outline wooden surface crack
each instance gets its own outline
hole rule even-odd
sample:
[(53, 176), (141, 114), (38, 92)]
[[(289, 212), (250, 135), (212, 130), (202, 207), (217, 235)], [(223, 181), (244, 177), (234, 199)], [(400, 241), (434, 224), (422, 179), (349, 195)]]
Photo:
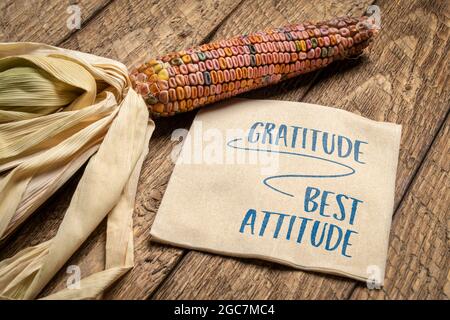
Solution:
[(104, 10), (115, 0), (107, 0), (106, 2), (94, 11), (86, 19), (82, 21), (80, 28), (81, 29), (75, 29), (70, 33), (66, 36), (57, 42), (56, 46), (60, 46), (67, 41), (78, 32), (81, 30), (90, 23)]

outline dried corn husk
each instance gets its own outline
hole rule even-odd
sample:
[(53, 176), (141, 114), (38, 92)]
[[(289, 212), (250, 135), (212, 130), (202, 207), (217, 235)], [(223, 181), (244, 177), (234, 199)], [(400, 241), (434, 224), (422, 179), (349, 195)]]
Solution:
[(75, 172), (84, 163), (90, 159), (57, 233), (54, 238), (33, 247), (26, 248), (10, 258), (0, 262), (0, 297), (7, 299), (34, 299), (48, 282), (106, 216), (108, 220), (105, 270), (82, 279), (80, 289), (66, 289), (46, 298), (96, 298), (110, 285), (133, 266), (132, 215), (139, 173), (147, 151), (147, 145), (154, 128), (153, 122), (148, 120), (148, 112), (144, 102), (131, 88), (125, 66), (116, 61), (87, 54), (34, 43), (7, 43), (0, 46), (0, 239), (4, 239)]

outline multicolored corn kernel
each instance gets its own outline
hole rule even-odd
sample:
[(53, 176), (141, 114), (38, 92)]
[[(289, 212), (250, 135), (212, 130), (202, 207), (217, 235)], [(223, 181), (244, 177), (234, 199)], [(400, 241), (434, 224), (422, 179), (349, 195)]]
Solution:
[(358, 18), (344, 17), (315, 23), (305, 23), (287, 26), (235, 37), (168, 54), (157, 59), (150, 60), (134, 70), (130, 75), (134, 88), (146, 102), (153, 117), (169, 116), (201, 107), (219, 100), (225, 99), (253, 89), (273, 84), (286, 79), (324, 67), (335, 61), (360, 55), (377, 32), (365, 17)]

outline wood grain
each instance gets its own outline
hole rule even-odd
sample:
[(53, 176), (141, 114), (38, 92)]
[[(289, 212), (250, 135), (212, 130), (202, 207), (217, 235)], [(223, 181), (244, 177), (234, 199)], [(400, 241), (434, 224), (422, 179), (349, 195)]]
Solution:
[[(448, 52), (449, 48), (448, 33), (448, 3), (444, 2), (430, 3), (420, 2), (379, 1), (382, 12), (383, 29), (380, 36), (373, 45), (373, 50), (367, 58), (333, 67), (317, 76), (316, 82), (303, 97), (300, 91), (295, 90), (282, 95), (283, 99), (299, 100), (332, 106), (361, 114), (372, 119), (399, 123), (403, 125), (403, 134), (396, 186), (396, 206), (400, 202), (424, 157), (448, 111), (449, 91)], [(227, 258), (191, 251), (186, 256), (154, 296), (157, 299), (215, 299), (220, 298), (253, 299), (323, 299), (348, 298), (357, 283), (343, 278), (303, 272), (266, 263)], [(442, 203), (448, 206), (448, 201), (441, 199)]]
[(352, 299), (450, 299), (449, 285), (450, 257), (448, 230), (450, 219), (450, 145), (449, 141), (450, 133), (450, 118), (447, 116), (447, 121), (439, 133), (433, 145), (398, 210), (391, 235), (388, 262), (386, 270), (385, 285), (383, 290), (369, 290), (363, 286), (358, 286), (351, 296)]
[(149, 58), (154, 58), (164, 53), (183, 49), (197, 44), (205, 39), (227, 16), (238, 5), (240, 0), (213, 0), (203, 1), (199, 0), (141, 1), (132, 1), (118, 0), (109, 6), (79, 33), (75, 34), (62, 44), (65, 47), (90, 53), (118, 60), (130, 67)]
[(0, 2), (0, 11), (2, 16), (0, 20), (0, 41), (5, 42), (22, 41), (41, 42), (53, 45), (58, 45), (72, 34), (79, 30), (68, 27), (67, 22), (71, 17), (71, 12), (67, 10), (70, 5), (78, 5), (81, 15), (81, 27), (106, 6), (108, 5), (111, 0), (84, 0), (76, 1), (20, 0), (5, 0)]

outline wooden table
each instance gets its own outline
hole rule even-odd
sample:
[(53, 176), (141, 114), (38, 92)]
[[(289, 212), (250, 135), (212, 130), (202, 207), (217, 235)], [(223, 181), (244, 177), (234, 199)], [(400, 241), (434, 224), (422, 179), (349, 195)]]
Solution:
[[(106, 299), (217, 299), (446, 299), (450, 298), (449, 247), (450, 168), (449, 71), (449, 31), (450, 2), (445, 0), (425, 1), (401, 1), (383, 0), (375, 2), (382, 10), (382, 32), (373, 45), (371, 53), (361, 61), (353, 61), (292, 80), (267, 90), (260, 90), (246, 96), (308, 102), (337, 107), (374, 119), (402, 124), (403, 130), (396, 185), (395, 206), (390, 242), (385, 287), (381, 290), (368, 290), (365, 285), (345, 278), (295, 270), (278, 265), (258, 261), (225, 257), (156, 244), (150, 241), (149, 231), (173, 169), (169, 155), (173, 145), (169, 136), (175, 128), (189, 128), (195, 113), (157, 121), (157, 128), (150, 144), (150, 153), (144, 164), (139, 184), (134, 219), (135, 267), (105, 294)], [(232, 35), (309, 19), (322, 19), (338, 15), (361, 15), (373, 1), (367, 0), (316, 1), (298, 0), (207, 0), (128, 1), (122, 0), (75, 0), (81, 10), (81, 29), (69, 29), (66, 24), (69, 1), (24, 1), (5, 0), (0, 2), (0, 41), (35, 41), (96, 54), (119, 60), (130, 66), (143, 58)], [(78, 172), (21, 227), (0, 249), (1, 260), (28, 246), (37, 244), (54, 236), (82, 172)], [(80, 265), (83, 277), (104, 268), (105, 222), (103, 222), (66, 265)], [(64, 267), (41, 294), (46, 295), (64, 287), (68, 276)]]

